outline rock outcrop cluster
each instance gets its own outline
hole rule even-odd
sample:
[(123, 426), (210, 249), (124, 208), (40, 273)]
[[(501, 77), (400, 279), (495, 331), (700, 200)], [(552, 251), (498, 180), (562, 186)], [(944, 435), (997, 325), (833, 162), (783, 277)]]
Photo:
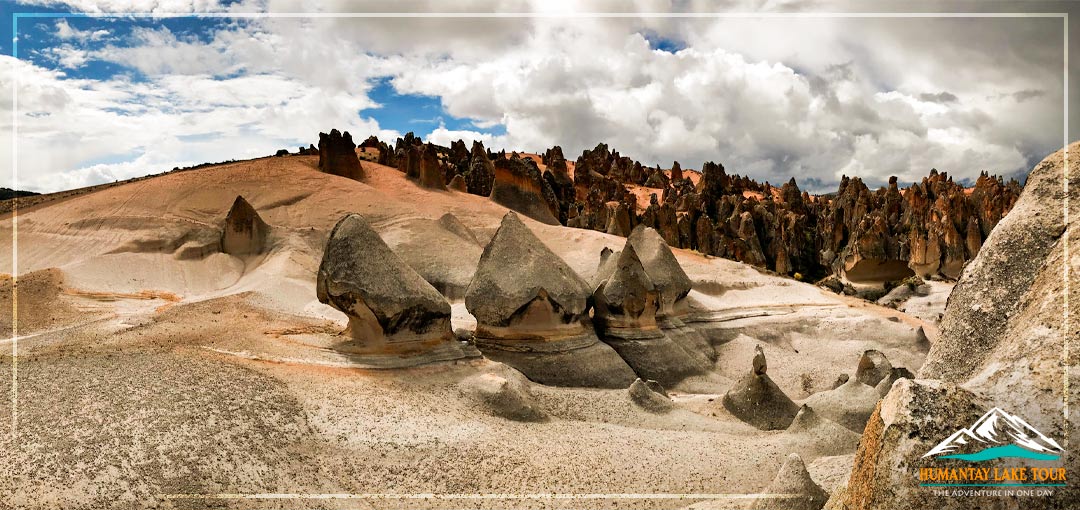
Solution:
[(329, 134), (319, 133), (319, 146), (317, 150), (319, 157), (318, 168), (324, 172), (345, 177), (356, 180), (363, 180), (364, 172), (355, 151), (356, 146), (348, 130), (343, 134), (334, 128)]
[(394, 253), (360, 215), (350, 214), (340, 219), (330, 234), (317, 275), (317, 296), (320, 302), (330, 305), (347, 315), (350, 323), (343, 335), (347, 339), (335, 348), (341, 351), (377, 358), (384, 355), (392, 364), (403, 358), (418, 363), (463, 358), (467, 355), (451, 330), (450, 305), (441, 294)]
[[(640, 224), (655, 229), (669, 246), (736, 260), (787, 275), (818, 279), (835, 273), (854, 281), (899, 281), (911, 275), (957, 277), (964, 264), (976, 255), (992, 229), (1011, 209), (1020, 192), (1020, 184), (983, 173), (969, 189), (934, 169), (920, 182), (902, 189), (894, 176), (886, 186), (872, 191), (859, 177), (843, 177), (836, 192), (814, 197), (800, 190), (794, 178), (778, 188), (727, 172), (721, 163), (706, 162), (699, 172), (685, 170), (676, 160), (669, 171), (641, 164), (601, 144), (583, 152), (571, 166), (558, 145), (538, 156), (487, 152), (479, 141), (470, 149), (460, 140), (446, 147), (425, 143), (410, 132), (392, 146), (371, 137), (360, 146), (379, 150), (378, 163), (395, 167), (423, 185), (439, 189), (452, 188), (487, 197), (511, 209), (542, 222), (596, 230), (626, 237)], [(641, 203), (631, 189), (647, 192), (648, 204)]]

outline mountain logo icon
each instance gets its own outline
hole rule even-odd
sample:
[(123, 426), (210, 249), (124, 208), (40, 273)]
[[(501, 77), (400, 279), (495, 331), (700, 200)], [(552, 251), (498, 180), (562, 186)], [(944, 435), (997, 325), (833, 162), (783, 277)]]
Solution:
[(1016, 457), (1037, 460), (1057, 460), (1064, 452), (1063, 448), (1054, 440), (1043, 434), (1021, 418), (995, 407), (987, 412), (968, 428), (962, 428), (927, 452), (922, 458), (934, 456), (944, 459), (957, 459), (975, 462), (979, 462), (1006, 457)]

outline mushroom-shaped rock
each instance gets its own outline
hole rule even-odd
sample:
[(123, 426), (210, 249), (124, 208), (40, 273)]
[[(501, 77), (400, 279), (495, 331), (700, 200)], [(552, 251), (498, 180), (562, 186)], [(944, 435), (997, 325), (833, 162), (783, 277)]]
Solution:
[(664, 314), (675, 313), (677, 307), (691, 290), (692, 282), (681, 267), (668, 245), (656, 230), (642, 225), (637, 225), (628, 238), (627, 243), (633, 246), (646, 272), (659, 291), (661, 299), (659, 313)]
[(323, 172), (356, 180), (361, 180), (365, 177), (363, 170), (355, 151), (356, 146), (349, 132), (341, 133), (334, 128), (329, 134), (320, 133), (318, 154), (319, 158), (318, 168)]
[(317, 275), (317, 296), (319, 300), (345, 313), (350, 321), (345, 334), (351, 338), (339, 346), (340, 350), (360, 354), (398, 356), (417, 356), (418, 363), (465, 357), (465, 353), (451, 331), (450, 306), (441, 294), (390, 249), (361, 216), (352, 213), (339, 220), (330, 234)]
[(864, 351), (860, 358), (857, 367), (855, 375), (856, 380), (870, 386), (875, 386), (883, 379), (888, 376), (893, 368), (891, 364), (882, 352), (873, 349)]
[(821, 392), (812, 395), (806, 400), (806, 404), (810, 406), (823, 416), (840, 424), (857, 433), (862, 433), (869, 418), (880, 398), (875, 388), (862, 383), (855, 379), (851, 379), (835, 389)]
[(825, 504), (828, 499), (828, 494), (814, 482), (801, 458), (798, 454), (793, 453), (788, 455), (779, 472), (760, 497), (754, 500), (750, 507), (754, 510), (820, 510)]
[[(785, 429), (791, 424), (799, 408), (771, 379), (765, 372), (764, 354), (760, 346), (757, 346), (752, 371), (736, 382), (723, 397), (722, 402), (724, 408), (743, 421), (763, 430)], [(759, 356), (761, 361), (759, 366)]]
[(644, 381), (638, 377), (631, 385), (628, 390), (629, 395), (633, 403), (642, 408), (650, 412), (657, 413), (666, 413), (674, 408), (674, 404), (669, 397), (661, 384), (653, 380)]
[(635, 374), (611, 347), (599, 341), (588, 322), (588, 300), (591, 289), (564, 261), (548, 249), (521, 221), (516, 214), (509, 212), (482, 253), (476, 272), (465, 294), (465, 305), (477, 321), (476, 344), (487, 357), (513, 366), (535, 381), (549, 385), (625, 388), (634, 380)]
[(261, 253), (265, 250), (270, 231), (269, 227), (261, 218), (253, 207), (241, 196), (237, 196), (226, 217), (221, 239), (221, 251), (228, 254), (241, 256)]
[(611, 253), (601, 263), (601, 271), (612, 271), (597, 286), (593, 294), (595, 309), (594, 318), (603, 340), (614, 348), (619, 354), (639, 375), (671, 385), (675, 384), (688, 376), (707, 372), (711, 364), (703, 349), (695, 349), (673, 340), (657, 323), (660, 293), (645, 270), (633, 245), (628, 242), (617, 256)]

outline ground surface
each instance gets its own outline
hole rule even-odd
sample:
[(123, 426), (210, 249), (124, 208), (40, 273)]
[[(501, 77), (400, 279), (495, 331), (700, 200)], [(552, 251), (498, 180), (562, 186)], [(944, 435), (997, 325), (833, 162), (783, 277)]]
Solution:
[[(680, 250), (675, 253), (696, 287), (690, 296), (693, 317), (720, 354), (712, 373), (669, 389), (678, 407), (667, 415), (652, 414), (632, 404), (626, 391), (555, 388), (525, 383), (545, 421), (524, 423), (497, 417), (487, 404), (469, 395), (465, 381), (482, 374), (508, 374), (507, 366), (481, 359), (391, 371), (366, 370), (331, 348), (346, 321), (344, 315), (315, 300), (315, 274), (329, 229), (344, 213), (359, 212), (422, 273), (458, 278), (475, 270), (480, 250), (451, 246), (437, 219), (451, 212), (485, 245), (506, 209), (479, 196), (422, 189), (391, 168), (363, 162), (369, 180), (363, 183), (316, 172), (316, 156), (262, 159), (181, 172), (49, 201), (18, 211), (19, 308), (16, 435), (0, 435), (0, 507), (352, 508), (429, 507), (680, 508), (702, 499), (620, 500), (595, 493), (744, 494), (764, 489), (790, 452), (799, 452), (817, 481), (828, 489), (844, 477), (856, 445), (814, 435), (757, 431), (718, 405), (726, 388), (750, 369), (755, 346), (763, 345), (772, 378), (796, 403), (830, 387), (841, 373), (853, 374), (860, 354), (868, 348), (883, 350), (894, 365), (918, 370), (926, 354), (914, 331), (923, 323), (915, 317), (758, 271), (746, 265)], [(263, 255), (242, 259), (213, 251), (212, 242), (237, 194), (243, 195), (271, 227), (272, 250)], [(602, 247), (621, 249), (624, 239), (591, 231), (544, 225), (522, 218), (544, 242), (587, 280), (594, 274)], [(200, 495), (264, 493), (303, 495), (384, 493), (513, 494), (519, 499), (208, 499)], [(0, 393), (13, 394), (13, 341), (0, 339)], [(12, 267), (12, 217), (0, 221), (0, 267)], [(11, 279), (0, 290), (0, 326), (12, 327)], [(454, 326), (468, 329), (476, 325), (461, 302), (454, 300)], [(577, 494), (576, 499), (520, 499), (534, 493)], [(0, 431), (12, 430), (11, 414), (0, 413)], [(421, 249), (440, 256), (416, 256)], [(730, 499), (732, 509), (746, 500)]]

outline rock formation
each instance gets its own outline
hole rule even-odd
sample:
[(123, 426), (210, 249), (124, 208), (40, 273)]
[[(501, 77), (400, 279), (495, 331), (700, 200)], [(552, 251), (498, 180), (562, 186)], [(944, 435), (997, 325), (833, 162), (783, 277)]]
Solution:
[(486, 357), (513, 366), (534, 381), (550, 385), (625, 388), (635, 379), (635, 374), (611, 347), (599, 341), (588, 321), (590, 288), (565, 262), (547, 248), (511, 211), (504, 216), (500, 226), (484, 250), (477, 269), (465, 295), (466, 308), (477, 319), (476, 344)]
[(334, 128), (329, 134), (320, 133), (318, 150), (319, 160), (318, 168), (323, 172), (356, 180), (361, 180), (365, 177), (363, 170), (355, 151), (356, 146), (349, 132), (341, 133)]
[(844, 426), (857, 433), (862, 433), (871, 414), (880, 397), (874, 387), (865, 384), (855, 379), (851, 379), (834, 389), (813, 394), (805, 402), (821, 415)]
[(474, 141), (471, 151), (469, 168), (465, 178), (468, 192), (472, 194), (483, 196), (490, 196), (495, 178), (495, 167), (488, 157), (482, 143), (478, 141)]
[[(694, 350), (696, 346), (677, 343), (660, 328), (657, 321), (662, 299), (662, 291), (647, 273), (633, 244), (628, 240), (620, 253), (602, 253), (593, 300), (595, 304), (594, 319), (603, 341), (612, 346), (627, 363), (641, 376), (672, 385), (689, 376), (706, 372), (712, 365), (702, 350)], [(665, 277), (664, 271), (657, 271), (658, 276)]]
[(437, 291), (393, 252), (359, 214), (350, 214), (340, 219), (330, 234), (317, 275), (317, 296), (320, 301), (345, 313), (349, 320), (348, 328), (343, 334), (348, 339), (336, 348), (346, 352), (375, 357), (408, 358), (417, 363), (455, 359), (466, 356), (466, 352), (456, 340), (451, 330), (449, 304)]
[[(1066, 328), (1077, 331), (1063, 320), (1064, 269), (1068, 263), (1070, 274), (1079, 267), (1076, 257), (1065, 259), (1065, 243), (1077, 222), (1074, 215), (1066, 225), (1063, 212), (1066, 199), (1070, 209), (1080, 209), (1080, 199), (1075, 192), (1066, 197), (1063, 177), (1070, 174), (1069, 188), (1080, 186), (1075, 172), (1064, 173), (1064, 151), (1059, 151), (1047, 157), (1032, 170), (1020, 198), (1007, 216), (1000, 220), (974, 260), (965, 267), (947, 305), (940, 333), (916, 379), (896, 382), (872, 416), (861, 443), (842, 503), (849, 509), (893, 508), (902, 509), (929, 508), (956, 509), (968, 507), (969, 499), (942, 497), (918, 487), (917, 468), (946, 466), (945, 461), (922, 455), (962, 427), (969, 426), (994, 406), (1020, 417), (1045, 436), (1058, 441), (1080, 433), (1076, 420), (1066, 421), (1062, 413), (1062, 401), (1080, 399), (1077, 385), (1064, 385), (1065, 363), (1075, 368), (1079, 363), (1073, 349), (1070, 360), (1062, 358)], [(1024, 498), (1023, 508), (1069, 508), (1080, 494), (1072, 486), (1056, 490), (1053, 498)], [(1080, 456), (1067, 453), (1057, 461), (1039, 461), (1039, 467), (1064, 468), (1070, 473), (1080, 469)], [(993, 200), (982, 204), (991, 220), (1005, 203)], [(1080, 300), (1069, 300), (1069, 317), (1080, 316)], [(1014, 500), (1001, 498), (987, 508), (1012, 508)], [(1080, 142), (1069, 145), (1069, 153), (1080, 153)]]
[(447, 188), (463, 193), (468, 191), (467, 186), (465, 179), (462, 174), (456, 174), (451, 180), (447, 186)]
[(419, 174), (417, 177), (421, 186), (434, 189), (447, 190), (444, 180), (444, 173), (441, 167), (435, 147), (429, 144), (425, 144), (418, 147), (419, 157)]
[(535, 162), (528, 158), (520, 158), (515, 154), (508, 158), (497, 158), (494, 164), (495, 170), (494, 182), (490, 196), (493, 201), (543, 223), (558, 225), (558, 205), (555, 201), (554, 193), (550, 186), (543, 178)]
[(258, 254), (266, 251), (270, 232), (270, 228), (261, 218), (256, 211), (243, 197), (238, 195), (235, 200), (226, 217), (221, 236), (221, 251), (226, 254), (241, 256)]
[(864, 384), (871, 386), (875, 386), (883, 379), (890, 375), (893, 367), (884, 354), (876, 350), (865, 350), (858, 363), (855, 375), (855, 379)]
[(649, 380), (645, 381), (639, 378), (629, 387), (628, 392), (632, 402), (638, 406), (650, 412), (657, 413), (666, 413), (675, 408), (674, 404), (661, 384), (653, 380)]
[(794, 442), (800, 447), (800, 451), (807, 450), (818, 454), (831, 455), (837, 455), (854, 452), (860, 440), (860, 435), (829, 419), (822, 417), (807, 405), (803, 405), (798, 412), (786, 431), (790, 435), (794, 436)]
[(547, 417), (535, 402), (534, 397), (529, 387), (529, 382), (519, 373), (504, 366), (495, 373), (484, 373), (475, 375), (463, 380), (459, 385), (466, 394), (470, 396), (487, 409), (493, 415), (514, 421), (529, 422), (545, 421)]
[(768, 376), (765, 357), (761, 347), (757, 345), (751, 371), (736, 382), (722, 398), (723, 407), (741, 420), (763, 430), (785, 429), (790, 425), (800, 409)]
[(793, 453), (788, 455), (784, 463), (775, 477), (762, 494), (769, 495), (787, 495), (789, 496), (772, 498), (765, 496), (753, 500), (749, 508), (755, 510), (820, 510), (828, 499), (828, 494), (814, 482), (801, 458), (798, 454)]

